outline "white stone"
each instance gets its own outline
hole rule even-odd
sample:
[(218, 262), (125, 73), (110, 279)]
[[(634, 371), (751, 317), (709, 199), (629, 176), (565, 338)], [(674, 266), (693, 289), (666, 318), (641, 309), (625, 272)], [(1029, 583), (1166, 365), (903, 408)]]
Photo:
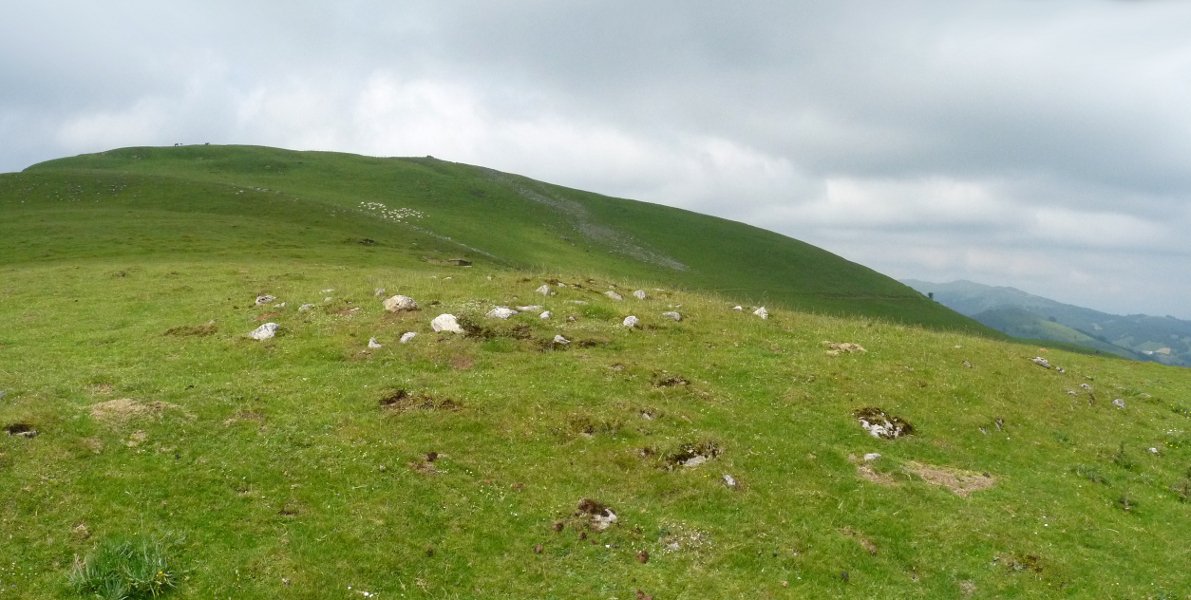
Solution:
[(530, 305), (526, 306), (517, 306), (516, 309), (519, 312), (533, 312), (542, 310), (543, 307), (539, 305)]
[(682, 316), (679, 312), (675, 311), (666, 311), (660, 315), (664, 318), (670, 319), (674, 321), (682, 321)]
[(455, 316), (450, 314), (442, 314), (431, 320), (431, 326), (434, 332), (464, 333)]
[(1039, 366), (1048, 369), (1052, 368), (1049, 361), (1045, 358), (1037, 356), (1030, 360), (1035, 364)]
[(553, 341), (556, 344), (562, 345), (566, 345), (570, 343), (568, 339), (559, 334), (554, 336)]
[(609, 290), (605, 292), (604, 291), (604, 295), (613, 300), (620, 301), (624, 299), (620, 294), (613, 290)]
[(752, 313), (762, 319), (768, 319), (769, 314), (765, 307), (761, 306)]
[(408, 296), (402, 295), (395, 295), (383, 301), (383, 305), (386, 311), (391, 312), (410, 311), (418, 309), (418, 305), (414, 299)]
[(743, 311), (743, 307), (739, 305), (737, 305), (733, 307), (734, 312), (735, 311), (741, 312)]
[(866, 453), (863, 457), (864, 462), (872, 462), (882, 457), (879, 453)]
[(602, 531), (607, 529), (618, 520), (617, 516), (610, 508), (606, 508), (602, 513), (592, 515), (591, 519), (593, 528), (598, 531)]
[(737, 487), (737, 482), (733, 476), (729, 474), (724, 473), (722, 479), (726, 486), (733, 489)]
[(1123, 399), (1117, 398), (1112, 401), (1113, 406), (1119, 409), (1126, 409), (1126, 404)]
[(688, 459), (683, 462), (682, 465), (687, 468), (692, 468), (697, 467), (707, 462), (710, 459), (706, 456), (702, 455), (696, 455)]
[(299, 312), (305, 312), (309, 311), (313, 309), (315, 305), (314, 304), (306, 303), (308, 304), (303, 304), (298, 308)]
[(367, 346), (371, 349), (378, 349), (384, 347), (377, 340), (375, 337), (371, 337), (368, 342)]
[(279, 327), (278, 323), (268, 322), (249, 333), (249, 337), (256, 340), (266, 340), (274, 337)]
[(633, 296), (639, 300), (645, 300), (647, 297), (646, 291), (638, 289), (633, 292)]
[(630, 315), (623, 320), (622, 325), (628, 328), (632, 328), (636, 327), (639, 323), (639, 319), (635, 316)]
[(544, 284), (536, 289), (535, 292), (542, 295), (547, 296), (551, 295), (551, 289), (549, 285)]
[(411, 332), (406, 332), (402, 334), (398, 342), (404, 344), (412, 340), (418, 334), (415, 332), (409, 331)]
[(272, 295), (267, 294), (256, 297), (255, 304), (259, 306), (271, 303), (275, 301), (276, 297)]
[(551, 311), (547, 310), (548, 311), (543, 311), (539, 316), (539, 318), (545, 320), (549, 319), (553, 316)]
[(498, 306), (489, 311), (486, 316), (490, 318), (507, 319), (519, 313), (517, 311), (508, 307)]

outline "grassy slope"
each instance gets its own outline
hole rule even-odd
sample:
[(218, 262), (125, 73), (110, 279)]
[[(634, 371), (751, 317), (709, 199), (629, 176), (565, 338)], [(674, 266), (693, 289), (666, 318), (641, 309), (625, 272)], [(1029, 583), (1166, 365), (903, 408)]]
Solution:
[[(94, 197), (96, 174), (29, 173), (0, 180), (0, 344), (0, 425), (29, 423), (41, 433), (32, 440), (0, 434), (0, 596), (19, 598), (69, 597), (64, 581), (71, 562), (106, 538), (131, 532), (164, 537), (184, 579), (173, 597), (301, 598), (404, 597), (633, 597), (638, 589), (657, 598), (756, 597), (1186, 597), (1189, 524), (1185, 486), (1191, 486), (1190, 381), (1184, 370), (1073, 354), (860, 318), (849, 319), (779, 310), (767, 322), (729, 308), (743, 299), (661, 289), (645, 300), (612, 301), (599, 293), (612, 285), (631, 292), (632, 281), (589, 280), (582, 269), (547, 275), (484, 263), (465, 269), (423, 262), (420, 256), (452, 256), (452, 244), (336, 205), (294, 216), (286, 194), (238, 191), (212, 181), (199, 212), (149, 197), (154, 181), (128, 175), (117, 195)], [(996, 485), (962, 498), (911, 473), (914, 462), (991, 474)], [(914, 423), (916, 435), (892, 441), (874, 440), (858, 427), (851, 412), (877, 405)], [(582, 497), (613, 506), (621, 520), (606, 532), (585, 531), (573, 512)], [(486, 337), (434, 335), (427, 322), (440, 311), (462, 315), (490, 329)], [(699, 442), (715, 444), (723, 453), (698, 468), (664, 469), (666, 455)], [(545, 304), (557, 317), (496, 322), (482, 316), (493, 304)], [(454, 410), (381, 408), (380, 401), (399, 389), (458, 404)], [(425, 310), (402, 317), (385, 313), (372, 293), (376, 286), (417, 297)], [(282, 323), (284, 336), (260, 343), (243, 336), (265, 319)], [(148, 412), (107, 418), (95, 408), (127, 397)], [(823, 340), (859, 342), (868, 352), (829, 356)], [(868, 451), (883, 454), (872, 466), (884, 484), (864, 478), (855, 463)], [(572, 284), (546, 299), (532, 291), (550, 276)], [(270, 235), (255, 240), (229, 228), (271, 223)], [(576, 342), (566, 349), (545, 350), (541, 344), (559, 332)], [(276, 294), (286, 307), (252, 305), (260, 293)], [(1029, 358), (1041, 352), (1066, 372), (1034, 366)], [(617, 325), (630, 312), (646, 326), (630, 333)], [(659, 316), (676, 305), (688, 316), (678, 324)], [(131, 211), (141, 220), (118, 229), (115, 218)], [(407, 329), (420, 332), (410, 345), (395, 343)], [(741, 482), (733, 491), (720, 480), (726, 472)], [(374, 335), (385, 347), (364, 348)]]
[[(522, 268), (584, 272), (687, 288), (730, 292), (745, 301), (834, 314), (859, 314), (941, 328), (1000, 335), (927, 299), (896, 281), (807, 244), (746, 225), (651, 204), (604, 197), (471, 166), (430, 159), (383, 159), (331, 153), (295, 152), (268, 148), (191, 146), (179, 148), (130, 148), (42, 163), (28, 170), (25, 176), (76, 177), (85, 195), (100, 194), (115, 180), (143, 181), (144, 194), (167, 193), (173, 211), (178, 199), (186, 198), (187, 210), (203, 211), (211, 195), (221, 195), (233, 210), (244, 210), (235, 200), (245, 200), (260, 188), (277, 209), (330, 214), (345, 220), (364, 201), (415, 209), (426, 216), (406, 222), (431, 234), (460, 243), (452, 251), (475, 260)], [(385, 244), (406, 245), (412, 227), (405, 226), (371, 238)], [(194, 182), (212, 186), (210, 194), (192, 194)], [(680, 262), (686, 269), (667, 268), (665, 259)], [(140, 179), (147, 174), (165, 179)], [(247, 188), (249, 196), (233, 194)]]

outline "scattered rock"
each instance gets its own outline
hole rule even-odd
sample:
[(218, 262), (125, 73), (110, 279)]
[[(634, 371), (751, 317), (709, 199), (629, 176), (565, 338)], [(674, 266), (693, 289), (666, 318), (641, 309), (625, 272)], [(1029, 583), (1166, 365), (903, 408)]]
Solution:
[(639, 319), (635, 316), (630, 315), (623, 320), (622, 326), (628, 328), (633, 328), (637, 327), (639, 323)]
[(316, 306), (313, 304), (307, 303), (301, 305), (298, 310), (300, 312), (306, 312), (311, 310)]
[(570, 344), (570, 340), (559, 334), (560, 335), (555, 335), (552, 341), (554, 344), (561, 345), (566, 345)]
[(269, 322), (262, 325), (248, 334), (250, 338), (260, 341), (269, 339), (274, 337), (279, 327), (278, 323)]
[(256, 296), (255, 303), (258, 307), (259, 306), (271, 303), (275, 301), (277, 297), (267, 294)]
[(753, 314), (759, 317), (764, 320), (768, 318), (769, 314), (765, 307), (763, 306), (755, 310)]
[(383, 305), (386, 311), (391, 312), (414, 311), (418, 310), (418, 305), (414, 299), (408, 296), (402, 295), (395, 295), (383, 301)]
[(604, 295), (613, 300), (619, 301), (623, 300), (623, 297), (617, 292), (613, 290), (609, 290), (605, 292), (604, 291)]
[(1051, 369), (1051, 365), (1047, 359), (1038, 355), (1031, 359), (1034, 364), (1047, 369)]
[(664, 318), (669, 319), (677, 322), (682, 320), (682, 316), (679, 312), (675, 311), (667, 311), (660, 314)]
[(519, 313), (511, 308), (500, 306), (498, 306), (489, 311), (486, 316), (490, 318), (507, 319)]
[(375, 337), (371, 337), (368, 342), (367, 347), (371, 349), (378, 349), (383, 347), (383, 345), (379, 343)]
[(735, 305), (732, 310), (739, 312), (741, 312), (743, 311), (743, 307), (739, 305)]
[(914, 430), (910, 423), (898, 417), (889, 415), (880, 408), (872, 407), (868, 407), (856, 410), (854, 414), (863, 428), (876, 438), (889, 439), (895, 439), (902, 436), (912, 434)]
[(5, 431), (11, 436), (20, 437), (28, 439), (36, 437), (39, 433), (31, 424), (20, 422), (5, 425)]
[(1123, 399), (1117, 398), (1112, 401), (1113, 406), (1119, 409), (1126, 409), (1126, 404)]
[(551, 319), (553, 315), (551, 311), (547, 310), (548, 311), (543, 311), (539, 316), (540, 319), (545, 320)]
[(454, 315), (444, 313), (434, 318), (431, 322), (432, 331), (437, 332), (464, 333), (463, 329), (458, 322)]
[(588, 521), (591, 527), (597, 531), (603, 531), (607, 529), (619, 519), (616, 513), (609, 507), (595, 500), (584, 498), (579, 503), (574, 516)]
[(543, 307), (539, 305), (529, 305), (525, 306), (517, 306), (516, 309), (519, 312), (534, 312), (542, 310)]
[(639, 300), (645, 300), (647, 297), (646, 291), (638, 289), (633, 292), (633, 296)]
[(398, 342), (404, 344), (412, 340), (418, 334), (415, 332), (409, 331), (411, 332), (406, 332), (402, 334)]
[(686, 468), (692, 468), (697, 467), (719, 456), (723, 452), (717, 443), (706, 441), (685, 444), (664, 457), (666, 467), (670, 469), (679, 466)]
[(545, 284), (536, 289), (535, 292), (544, 296), (549, 296), (553, 293), (549, 285)]
[(722, 480), (726, 486), (730, 489), (735, 489), (738, 487), (738, 483), (736, 479), (732, 475), (726, 473), (722, 475)]
[(968, 360), (965, 359), (962, 363), (963, 367), (969, 369), (973, 368), (973, 367), (972, 363)]
[(374, 289), (374, 297), (383, 297), (386, 293), (386, 289), (382, 287), (379, 287)]
[(867, 463), (875, 461), (881, 458), (881, 454), (877, 453), (866, 453), (863, 457), (863, 461)]

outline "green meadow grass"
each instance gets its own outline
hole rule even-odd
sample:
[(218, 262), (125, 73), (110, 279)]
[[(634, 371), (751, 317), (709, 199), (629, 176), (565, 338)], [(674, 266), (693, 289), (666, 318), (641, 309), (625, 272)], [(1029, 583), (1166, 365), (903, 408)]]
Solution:
[[(177, 598), (801, 598), (816, 597), (981, 598), (1187, 598), (1191, 557), (1191, 381), (1186, 370), (1065, 352), (867, 316), (844, 317), (771, 307), (768, 321), (750, 314), (758, 299), (615, 275), (599, 268), (549, 269), (477, 258), (475, 266), (451, 266), (459, 247), (439, 236), (330, 203), (322, 214), (305, 201), (294, 215), (284, 194), (258, 193), (247, 203), (227, 182), (188, 183), (194, 193), (161, 198), (153, 179), (170, 173), (30, 173), (0, 178), (0, 427), (0, 488), (0, 598), (81, 598), (70, 577), (86, 559), (128, 539), (157, 540)], [(915, 433), (890, 441), (869, 436), (853, 414), (871, 406), (910, 422)], [(397, 314), (385, 312), (375, 289), (416, 298), (422, 310)], [(439, 313), (455, 313), (471, 328), (468, 335), (432, 333), (428, 322)], [(543, 321), (534, 309), (505, 321), (484, 317), (495, 306), (540, 305), (554, 316)], [(584, 509), (597, 503), (614, 511), (618, 520), (602, 531)], [(257, 342), (246, 335), (265, 321), (282, 325), (277, 338)], [(122, 178), (129, 186), (110, 199), (91, 187)], [(682, 466), (694, 449), (709, 457), (701, 466)], [(832, 352), (830, 344), (847, 342), (865, 350)], [(628, 314), (642, 319), (636, 330), (620, 326)], [(670, 309), (685, 315), (679, 323), (660, 316)], [(245, 232), (255, 225), (272, 227), (255, 238)], [(408, 345), (397, 341), (406, 330), (419, 333)], [(534, 293), (549, 281), (555, 295)]]

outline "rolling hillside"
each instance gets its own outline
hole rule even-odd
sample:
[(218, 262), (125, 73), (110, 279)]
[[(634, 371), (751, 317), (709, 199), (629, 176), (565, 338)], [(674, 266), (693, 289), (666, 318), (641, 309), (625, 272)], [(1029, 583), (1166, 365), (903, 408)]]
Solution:
[(924, 293), (933, 293), (935, 300), (992, 328), (1017, 338), (1055, 341), (1136, 360), (1149, 360), (1170, 365), (1191, 366), (1191, 323), (1171, 317), (1159, 317), (1144, 315), (1115, 315), (1054, 301), (1012, 288), (990, 286), (964, 281), (941, 284), (907, 280), (906, 284)]
[[(56, 162), (0, 178), (0, 598), (335, 599), (458, 598), (1189, 598), (1191, 552), (1191, 371), (1016, 343), (969, 331), (945, 309), (903, 299), (884, 279), (814, 249), (737, 224), (562, 189), (481, 169), (426, 159), (400, 160), (250, 148), (130, 149)], [(799, 256), (814, 275), (776, 285), (751, 268), (794, 264)], [(885, 285), (878, 293), (854, 281), (836, 296), (821, 282), (838, 270)], [(719, 253), (708, 237), (745, 245)]]
[[(388, 159), (254, 147), (189, 146), (168, 148), (131, 148), (47, 162), (0, 179), (0, 194), (26, 203), (6, 228), (27, 227), (31, 233), (45, 227), (75, 241), (92, 255), (128, 252), (130, 244), (147, 257), (168, 247), (197, 256), (226, 256), (247, 248), (280, 256), (336, 257), (361, 255), (367, 261), (403, 260), (408, 254), (431, 260), (463, 258), (474, 263), (543, 271), (563, 269), (729, 294), (750, 302), (826, 313), (863, 315), (939, 328), (992, 332), (882, 275), (807, 244), (751, 226), (676, 209), (572, 190), (482, 168), (428, 158)], [(34, 246), (0, 245), (13, 261), (71, 256), (57, 235), (28, 235)], [(110, 220), (101, 240), (85, 240), (71, 232), (78, 218), (89, 228), (95, 220)], [(190, 229), (198, 221), (212, 224), (198, 231)]]

